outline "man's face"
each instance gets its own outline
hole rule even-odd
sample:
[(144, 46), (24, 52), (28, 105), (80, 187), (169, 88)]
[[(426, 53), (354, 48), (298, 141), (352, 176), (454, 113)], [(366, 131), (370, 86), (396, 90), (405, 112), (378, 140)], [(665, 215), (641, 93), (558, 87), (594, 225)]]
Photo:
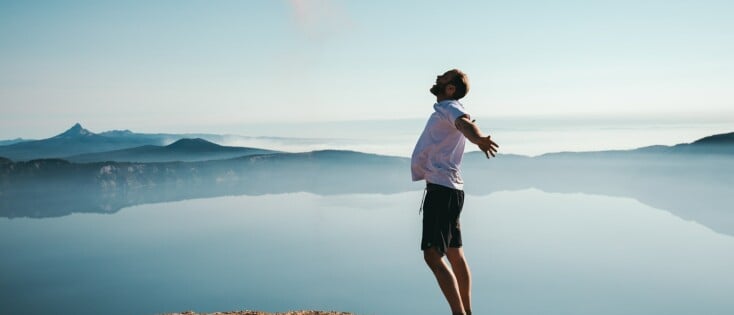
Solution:
[[(443, 96), (451, 96), (447, 94), (453, 94), (455, 87), (448, 83), (452, 82), (456, 75), (456, 73), (452, 71), (448, 71), (443, 74), (436, 77), (436, 82), (429, 91), (433, 94), (438, 97)], [(449, 91), (447, 91), (447, 87), (449, 87)]]

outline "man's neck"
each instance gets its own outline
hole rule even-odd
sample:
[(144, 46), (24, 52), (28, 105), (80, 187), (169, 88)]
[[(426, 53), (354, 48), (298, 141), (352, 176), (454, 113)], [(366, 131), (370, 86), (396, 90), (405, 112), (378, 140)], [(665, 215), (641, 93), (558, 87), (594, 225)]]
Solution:
[(437, 96), (437, 102), (439, 102), (447, 100), (452, 100), (451, 98), (444, 96)]

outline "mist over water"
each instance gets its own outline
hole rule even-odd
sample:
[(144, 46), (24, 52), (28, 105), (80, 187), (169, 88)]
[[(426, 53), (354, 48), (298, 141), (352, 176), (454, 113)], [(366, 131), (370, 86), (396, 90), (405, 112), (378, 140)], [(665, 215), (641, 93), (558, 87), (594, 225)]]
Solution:
[[(500, 153), (535, 156), (545, 153), (567, 151), (590, 151), (632, 149), (652, 145), (674, 145), (679, 143), (690, 142), (709, 135), (731, 132), (734, 127), (734, 114), (712, 118), (663, 117), (659, 118), (619, 117), (606, 118), (558, 117), (506, 118), (477, 117), (477, 123), (500, 144)], [(383, 120), (342, 122), (233, 125), (228, 127), (238, 134), (254, 136), (269, 136), (250, 139), (239, 139), (232, 137), (225, 145), (247, 146), (294, 152), (330, 149), (350, 150), (394, 156), (408, 157), (412, 154), (412, 150), (426, 122), (426, 119)], [(468, 145), (467, 151), (475, 151), (474, 146)]]

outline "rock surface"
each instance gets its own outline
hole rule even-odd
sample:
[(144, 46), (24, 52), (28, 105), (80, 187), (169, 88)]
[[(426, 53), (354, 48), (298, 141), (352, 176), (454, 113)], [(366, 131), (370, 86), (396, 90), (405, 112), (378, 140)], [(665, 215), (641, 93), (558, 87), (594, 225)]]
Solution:
[(354, 314), (345, 312), (325, 311), (292, 311), (280, 313), (270, 313), (266, 312), (245, 310), (246, 311), (232, 311), (226, 312), (204, 313), (197, 313), (192, 311), (188, 311), (180, 313), (175, 313), (163, 314), (166, 315), (354, 315)]

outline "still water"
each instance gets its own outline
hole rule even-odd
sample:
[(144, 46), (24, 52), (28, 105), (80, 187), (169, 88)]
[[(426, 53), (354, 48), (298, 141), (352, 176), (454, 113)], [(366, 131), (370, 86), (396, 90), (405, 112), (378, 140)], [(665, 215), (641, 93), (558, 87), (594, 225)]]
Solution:
[[(448, 308), (419, 251), (421, 191), (387, 195), (358, 194), (321, 196), (307, 193), (226, 197), (134, 206), (111, 215), (81, 214), (45, 219), (0, 219), (0, 314), (156, 314), (189, 310), (204, 312), (250, 309), (280, 311), (299, 309), (341, 310), (364, 314), (449, 314)], [(580, 194), (554, 194), (531, 189), (467, 196), (462, 222), (465, 250), (474, 275), (474, 311), (479, 314), (731, 314), (734, 309), (734, 272), (734, 237), (715, 232), (695, 222), (683, 220), (662, 209), (654, 209), (632, 199)]]

